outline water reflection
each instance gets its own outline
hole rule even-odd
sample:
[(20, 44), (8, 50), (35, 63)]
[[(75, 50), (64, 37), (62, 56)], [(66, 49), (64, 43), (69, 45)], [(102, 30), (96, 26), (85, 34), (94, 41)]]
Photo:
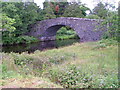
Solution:
[(67, 40), (62, 40), (52, 41), (40, 42), (29, 44), (23, 44), (17, 45), (7, 46), (3, 46), (2, 49), (3, 52), (8, 52), (6, 53), (13, 52), (19, 53), (23, 52), (28, 51), (28, 53), (31, 53), (37, 50), (44, 51), (42, 50), (57, 48), (64, 46), (70, 45), (74, 43), (79, 42), (79, 39), (71, 39)]

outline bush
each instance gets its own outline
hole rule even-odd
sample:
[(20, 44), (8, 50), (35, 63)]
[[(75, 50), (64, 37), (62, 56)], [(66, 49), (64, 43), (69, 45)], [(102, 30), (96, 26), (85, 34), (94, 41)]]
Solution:
[(28, 36), (21, 36), (17, 37), (4, 37), (2, 38), (3, 44), (4, 45), (17, 44), (26, 44), (34, 42), (38, 42), (39, 40), (36, 38)]
[(36, 38), (28, 36), (22, 36), (18, 37), (17, 43), (28, 43), (37, 42), (38, 40)]

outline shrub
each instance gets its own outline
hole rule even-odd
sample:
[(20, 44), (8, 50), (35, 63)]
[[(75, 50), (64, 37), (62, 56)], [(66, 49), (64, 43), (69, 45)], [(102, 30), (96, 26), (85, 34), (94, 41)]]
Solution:
[(38, 39), (33, 37), (27, 36), (20, 36), (18, 37), (4, 37), (2, 38), (3, 42), (4, 45), (15, 44), (24, 44), (40, 41)]
[(28, 36), (22, 36), (18, 37), (17, 43), (28, 43), (37, 42), (38, 40), (36, 38)]

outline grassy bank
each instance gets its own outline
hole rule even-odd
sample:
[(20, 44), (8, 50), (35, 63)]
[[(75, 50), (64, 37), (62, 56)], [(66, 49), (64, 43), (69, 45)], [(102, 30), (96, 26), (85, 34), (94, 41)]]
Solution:
[(2, 53), (2, 73), (1, 78), (2, 76), (1, 83), (2, 87), (7, 87), (9, 86), (14, 87), (15, 83), (19, 84), (20, 85), (16, 87), (27, 87), (32, 86), (30, 87), (48, 88), (46, 87), (54, 88), (58, 87), (63, 88), (61, 87), (68, 88), (117, 88), (119, 87), (118, 82), (118, 49), (116, 41), (111, 40), (104, 40), (96, 42), (76, 43), (70, 46), (64, 47), (57, 49), (48, 50), (43, 52), (37, 51), (31, 54), (29, 54), (25, 52), (21, 54), (15, 53)]

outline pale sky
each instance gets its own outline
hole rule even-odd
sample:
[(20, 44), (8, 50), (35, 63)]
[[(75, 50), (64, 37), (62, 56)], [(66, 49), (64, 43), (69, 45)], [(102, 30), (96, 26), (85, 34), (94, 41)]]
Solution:
[[(118, 3), (120, 0), (79, 0), (83, 3), (81, 4), (87, 4), (85, 5), (91, 9), (91, 11), (94, 7), (94, 5), (95, 7), (97, 3), (101, 1), (111, 3), (109, 4), (113, 4), (117, 7), (116, 8), (118, 7)], [(37, 5), (41, 7), (42, 8), (43, 8), (43, 4), (42, 3), (46, 0), (34, 0), (35, 3), (37, 3)], [(71, 0), (67, 0), (69, 1)], [(74, 0), (75, 1), (77, 0)], [(73, 0), (72, 0), (72, 1), (73, 1)]]

